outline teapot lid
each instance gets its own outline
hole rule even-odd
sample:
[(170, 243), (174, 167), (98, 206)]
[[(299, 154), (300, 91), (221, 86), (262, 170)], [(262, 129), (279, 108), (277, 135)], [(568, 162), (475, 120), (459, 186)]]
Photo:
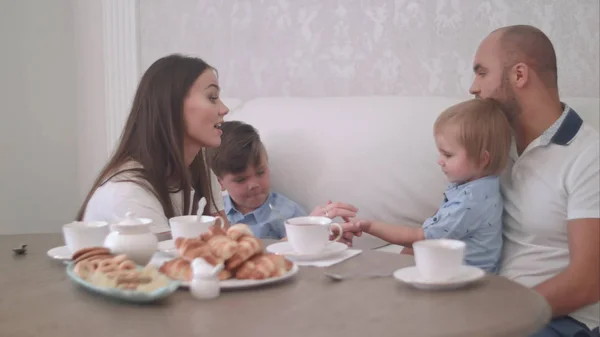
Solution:
[(132, 212), (127, 212), (124, 219), (117, 223), (119, 225), (139, 225), (144, 224), (141, 220), (141, 219), (135, 217), (135, 214)]

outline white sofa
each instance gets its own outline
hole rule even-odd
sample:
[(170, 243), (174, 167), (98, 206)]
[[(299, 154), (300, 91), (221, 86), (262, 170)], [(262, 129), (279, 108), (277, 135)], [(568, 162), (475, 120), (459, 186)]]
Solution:
[[(251, 124), (257, 128), (266, 146), (269, 156), (273, 189), (297, 201), (309, 211), (330, 199), (352, 203), (359, 208), (359, 217), (380, 219), (391, 223), (418, 226), (437, 210), (447, 183), (437, 164), (437, 153), (433, 139), (432, 126), (435, 119), (444, 108), (470, 97), (456, 98), (426, 97), (349, 97), (303, 98), (259, 98), (246, 102), (233, 101), (232, 110), (225, 120), (240, 120)], [(563, 98), (565, 102), (578, 111), (584, 120), (599, 129), (600, 102), (598, 98)], [(357, 247), (365, 249), (384, 247), (385, 242), (370, 236), (364, 236), (354, 241)], [(401, 247), (389, 246), (381, 249), (385, 251), (399, 251)]]

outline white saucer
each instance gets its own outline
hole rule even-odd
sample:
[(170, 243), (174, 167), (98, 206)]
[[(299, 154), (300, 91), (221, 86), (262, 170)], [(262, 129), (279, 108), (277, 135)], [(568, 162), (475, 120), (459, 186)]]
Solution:
[(446, 281), (433, 282), (428, 280), (423, 279), (416, 266), (407, 267), (396, 270), (393, 274), (394, 277), (401, 282), (408, 284), (416, 288), (428, 290), (439, 290), (454, 289), (462, 287), (480, 280), (485, 276), (485, 271), (479, 268), (471, 266), (463, 265), (459, 273), (451, 279)]
[(71, 260), (72, 255), (70, 251), (67, 246), (59, 246), (61, 247), (57, 247), (50, 249), (47, 253), (47, 255), (51, 258), (56, 260), (67, 261)]
[(266, 248), (267, 251), (274, 254), (283, 255), (291, 260), (299, 261), (316, 260), (322, 259), (330, 256), (338, 254), (348, 249), (348, 246), (342, 243), (338, 242), (331, 242), (322, 252), (315, 254), (301, 254), (294, 252), (294, 251), (289, 242), (280, 242), (269, 245)]
[(172, 240), (166, 240), (164, 241), (160, 241), (158, 244), (158, 249), (159, 251), (174, 257), (178, 257), (179, 253), (175, 246), (174, 241)]

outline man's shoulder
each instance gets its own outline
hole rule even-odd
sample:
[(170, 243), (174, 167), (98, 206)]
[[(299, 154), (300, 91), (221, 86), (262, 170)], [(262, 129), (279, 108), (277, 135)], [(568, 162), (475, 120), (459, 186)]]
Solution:
[(568, 171), (570, 172), (582, 170), (586, 170), (588, 166), (593, 164), (597, 165), (600, 160), (599, 151), (600, 153), (600, 135), (598, 131), (589, 125), (584, 123), (574, 140), (567, 147), (569, 152), (564, 156), (558, 158), (562, 163), (562, 165), (566, 165)]
[(573, 143), (570, 145), (575, 145), (578, 147), (588, 147), (595, 143), (600, 142), (600, 133), (592, 126), (588, 123), (584, 122), (581, 127), (579, 131), (573, 140)]

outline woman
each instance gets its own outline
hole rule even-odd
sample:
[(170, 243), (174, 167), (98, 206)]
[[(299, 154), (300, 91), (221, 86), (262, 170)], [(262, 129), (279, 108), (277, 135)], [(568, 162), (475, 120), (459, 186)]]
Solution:
[[(128, 211), (136, 216), (153, 220), (152, 230), (156, 233), (169, 234), (168, 218), (186, 214), (197, 214), (197, 204), (201, 197), (206, 197), (207, 206), (199, 213), (222, 217), (227, 224), (227, 218), (223, 211), (223, 199), (218, 181), (206, 164), (202, 149), (220, 146), (222, 132), (219, 128), (228, 109), (219, 98), (220, 89), (215, 69), (200, 59), (176, 55), (171, 55), (160, 59), (151, 65), (142, 77), (119, 143), (115, 152), (98, 176), (77, 215), (77, 220), (117, 222), (123, 219)], [(321, 212), (329, 216), (355, 216), (356, 208), (347, 209), (343, 204), (336, 203), (320, 207)], [(159, 235), (160, 239), (168, 236)]]
[(135, 216), (153, 219), (153, 232), (160, 233), (169, 231), (168, 218), (184, 214), (196, 214), (198, 200), (204, 196), (208, 206), (201, 213), (221, 217), (225, 220), (220, 189), (215, 177), (207, 168), (202, 151), (203, 147), (216, 147), (221, 143), (219, 127), (229, 110), (219, 98), (220, 90), (215, 70), (201, 59), (172, 55), (160, 59), (151, 65), (141, 79), (117, 149), (99, 175), (77, 215), (78, 220), (101, 220), (111, 223), (123, 219), (127, 212), (133, 212)]

